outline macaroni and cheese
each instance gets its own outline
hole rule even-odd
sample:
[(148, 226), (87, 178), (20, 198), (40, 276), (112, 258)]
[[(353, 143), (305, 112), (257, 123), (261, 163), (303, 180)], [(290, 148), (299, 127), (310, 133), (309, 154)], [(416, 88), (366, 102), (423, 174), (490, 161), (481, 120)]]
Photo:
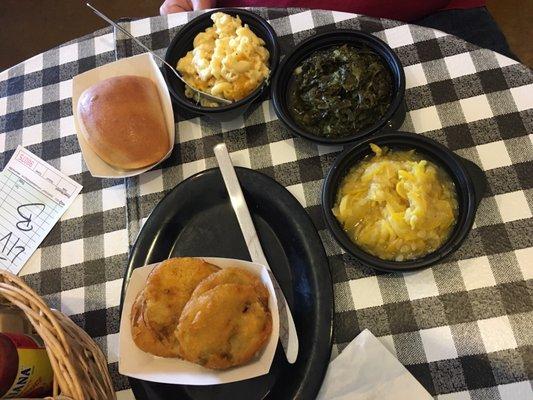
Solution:
[[(260, 85), (269, 74), (268, 62), (269, 53), (265, 46), (265, 42), (251, 31), (247, 24), (243, 26), (239, 17), (233, 17), (221, 12), (217, 12), (211, 15), (214, 25), (197, 35), (193, 42), (193, 49), (178, 61), (177, 68), (187, 83), (197, 89), (228, 100), (236, 101), (245, 97)], [(199, 99), (202, 105), (210, 107), (217, 106), (217, 104), (204, 99)], [(187, 97), (194, 98), (196, 93), (187, 86), (185, 92)]]

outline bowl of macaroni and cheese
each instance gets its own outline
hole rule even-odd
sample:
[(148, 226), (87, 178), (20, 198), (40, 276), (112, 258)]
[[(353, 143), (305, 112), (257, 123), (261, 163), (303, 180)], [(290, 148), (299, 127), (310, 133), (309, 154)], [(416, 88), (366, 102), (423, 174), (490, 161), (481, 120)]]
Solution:
[(165, 60), (176, 69), (190, 86), (207, 93), (231, 101), (231, 104), (220, 104), (203, 97), (182, 82), (167, 68), (163, 69), (172, 99), (178, 107), (178, 112), (190, 116), (204, 116), (220, 121), (228, 121), (244, 113), (262, 96), (279, 61), (279, 46), (275, 32), (265, 19), (250, 11), (238, 9), (218, 9), (200, 15), (183, 26), (172, 41), (166, 53)]
[(325, 179), (322, 194), (322, 206), (327, 225), (334, 237), (345, 250), (367, 265), (380, 270), (391, 271), (402, 271), (425, 267), (438, 262), (458, 248), (466, 237), (473, 224), (477, 206), (484, 192), (485, 180), (481, 169), (471, 162), (458, 156), (440, 144), (422, 135), (399, 132), (388, 132), (368, 139), (347, 150), (338, 157)]

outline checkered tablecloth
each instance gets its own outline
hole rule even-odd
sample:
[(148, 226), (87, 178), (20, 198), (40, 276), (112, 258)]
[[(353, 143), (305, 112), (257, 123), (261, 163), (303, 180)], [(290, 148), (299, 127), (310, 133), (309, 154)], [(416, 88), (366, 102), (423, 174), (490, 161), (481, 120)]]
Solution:
[[(98, 66), (141, 51), (128, 40), (118, 37), (116, 51), (113, 34), (109, 28), (41, 54), (0, 74), (0, 169), (5, 165), (19, 143), (84, 185), (82, 193), (20, 273), (52, 306), (62, 310), (96, 339), (107, 355), (116, 390), (128, 389), (128, 381), (117, 373), (117, 349), (120, 290), (129, 248), (146, 217), (164, 194), (186, 177), (215, 165), (212, 146), (225, 140), (236, 164), (266, 173), (288, 188), (307, 210), (318, 229), (328, 255), (335, 293), (334, 357), (363, 329), (368, 327), (437, 399), (532, 399), (533, 366), (533, 218), (533, 75), (530, 69), (510, 59), (437, 31), (403, 23), (329, 11), (259, 9), (254, 11), (267, 18), (278, 34), (283, 54), (308, 36), (337, 28), (351, 28), (371, 32), (391, 45), (405, 67), (407, 115), (401, 130), (427, 135), (484, 168), (489, 186), (478, 210), (474, 227), (462, 247), (443, 263), (418, 272), (399, 274), (381, 274), (367, 268), (341, 250), (326, 229), (321, 215), (319, 195), (323, 177), (341, 148), (320, 146), (292, 136), (278, 121), (268, 100), (244, 117), (222, 124), (201, 119), (177, 120), (176, 143), (172, 156), (155, 170), (127, 180), (104, 180), (91, 177), (83, 163), (73, 126), (71, 96), (72, 76)], [(197, 14), (191, 13), (139, 20), (124, 25), (138, 38), (161, 55), (181, 26)]]

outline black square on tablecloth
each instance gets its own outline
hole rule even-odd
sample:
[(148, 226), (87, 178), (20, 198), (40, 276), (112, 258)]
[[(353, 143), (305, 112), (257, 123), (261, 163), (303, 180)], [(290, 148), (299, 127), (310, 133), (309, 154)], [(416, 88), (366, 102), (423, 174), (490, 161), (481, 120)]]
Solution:
[(284, 186), (289, 186), (297, 184), (302, 181), (299, 172), (298, 168), (296, 166), (297, 161), (282, 164), (274, 166), (274, 171), (275, 177), (274, 179), (279, 183)]
[(383, 306), (386, 311), (390, 326), (390, 330), (391, 334), (396, 334), (405, 332), (416, 331), (419, 329), (413, 311), (411, 303), (408, 301), (402, 301), (404, 302), (390, 303)]
[(491, 187), (491, 191), (494, 195), (506, 193), (521, 190), (523, 189), (520, 184), (519, 180), (514, 168), (510, 166), (491, 169), (484, 172), (487, 180), (488, 185)]
[(436, 393), (442, 394), (466, 390), (467, 386), (465, 380), (461, 363), (458, 359), (448, 359), (429, 363), (429, 366), (433, 380), (433, 385), (434, 383)]
[(62, 228), (62, 224), (58, 223), (59, 224), (55, 224), (44, 240), (42, 246), (49, 246), (58, 245), (61, 243), (62, 239), (61, 230)]
[(306, 208), (306, 210), (310, 217), (317, 230), (318, 231), (326, 229), (325, 221), (324, 220), (323, 213), (322, 209), (320, 205), (314, 205)]
[(24, 111), (15, 111), (17, 112), (12, 112), (5, 115), (5, 131), (8, 132), (10, 131), (22, 129), (23, 125), (23, 119)]
[(25, 77), (24, 75), (20, 75), (20, 76), (9, 78), (7, 81), (7, 88), (6, 92), (7, 96), (12, 96), (20, 93), (24, 91), (24, 81)]
[(335, 314), (334, 329), (334, 343), (344, 343), (352, 341), (360, 332), (361, 330), (358, 324), (358, 321), (356, 311), (352, 310), (348, 311), (342, 312)]
[(467, 386), (469, 390), (493, 386), (497, 385), (496, 383), (488, 357), (486, 354), (478, 354), (480, 355), (464, 356), (459, 358), (463, 369), (463, 372)]
[(165, 30), (154, 32), (150, 34), (152, 48), (150, 49), (155, 50), (166, 48), (169, 46), (170, 42), (170, 38), (169, 31), (165, 29)]
[(448, 325), (452, 325), (472, 321), (476, 319), (474, 315), (468, 294), (468, 292), (458, 292), (454, 293), (442, 294), (439, 297), (443, 305), (447, 318)]
[(418, 54), (420, 63), (426, 62), (434, 60), (442, 59), (443, 55), (441, 50), (437, 39), (431, 39), (425, 41), (419, 42), (415, 44)]
[(103, 309), (98, 310), (92, 310), (81, 314), (80, 318), (83, 323), (83, 329), (92, 337), (97, 337), (104, 336), (111, 333), (107, 328), (107, 311), (109, 310)]
[(372, 19), (364, 17), (361, 17), (360, 21), (360, 30), (361, 30), (368, 33), (372, 33), (379, 32), (384, 30), (384, 27), (380, 19)]
[(459, 125), (454, 125), (443, 128), (443, 132), (445, 133), (447, 144), (450, 150), (455, 150), (464, 148), (473, 147), (475, 144), (472, 138), (470, 130), (468, 124), (457, 124)]
[(250, 148), (267, 145), (269, 142), (267, 132), (268, 128), (268, 124), (257, 124), (259, 125), (247, 126), (244, 128), (245, 132), (245, 135), (247, 143), (247, 147)]
[(498, 224), (481, 227), (478, 227), (477, 230), (482, 240), (484, 249), (486, 254), (488, 255), (506, 252), (513, 250), (513, 247), (509, 239), (509, 237), (504, 224)]
[(96, 178), (91, 175), (89, 171), (84, 171), (81, 175), (81, 179), (78, 183), (82, 184), (82, 189), (81, 193), (89, 193), (94, 191), (98, 191), (102, 189), (103, 180), (99, 178)]
[(478, 70), (477, 74), (482, 86), (485, 93), (490, 93), (504, 90), (508, 89), (508, 85), (503, 74), (501, 69), (489, 69), (491, 70), (479, 71)]
[[(519, 349), (507, 349), (490, 353), (489, 352), (488, 356), (493, 374), (497, 384), (499, 385), (521, 381), (528, 380), (527, 366), (528, 367), (533, 369), (533, 363), (531, 357), (531, 352), (528, 361), (522, 359)], [(527, 362), (531, 365), (526, 366)]]
[(439, 81), (428, 84), (433, 100), (434, 105), (437, 105), (454, 101), (457, 99), (457, 94), (456, 94), (453, 82), (450, 80), (442, 80), (444, 81)]
[(46, 122), (53, 121), (60, 119), (61, 114), (60, 103), (59, 101), (53, 101), (55, 102), (46, 103), (42, 105), (42, 122)]
[(42, 270), (40, 273), (40, 285), (39, 294), (43, 296), (50, 294), (61, 292), (61, 268), (55, 268), (48, 270)]
[(83, 283), (85, 287), (97, 284), (101, 284), (106, 282), (106, 259), (96, 259), (94, 260), (85, 261), (82, 265), (83, 273)]
[(44, 69), (42, 72), (42, 87), (46, 86), (59, 83), (60, 81), (60, 71), (59, 66), (55, 66)]
[(335, 255), (329, 257), (329, 267), (332, 279), (332, 284), (346, 282), (349, 280), (343, 260), (343, 255)]
[(83, 229), (83, 233), (82, 237), (87, 238), (95, 236), (104, 232), (104, 220), (103, 222), (104, 213), (98, 212), (99, 213), (88, 214), (84, 215), (78, 223), (81, 222)]
[(406, 368), (431, 395), (435, 395), (435, 389), (430, 369), (428, 363), (423, 363), (421, 364), (417, 364), (405, 365)]
[(288, 9), (284, 8), (269, 8), (266, 10), (267, 14), (267, 19), (270, 20), (288, 17), (290, 13), (289, 13)]
[(494, 118), (497, 124), (499, 133), (503, 139), (518, 137), (527, 135), (527, 130), (524, 125), (522, 118), (518, 112), (513, 113), (494, 116)]
[(302, 180), (301, 182), (304, 183), (312, 181), (319, 180), (323, 178), (323, 172), (319, 156), (314, 157), (306, 158), (298, 160), (298, 167), (300, 172), (300, 176)]
[(507, 314), (510, 315), (520, 313), (525, 313), (531, 311), (533, 308), (531, 294), (531, 289), (525, 281), (521, 281), (519, 282), (511, 282), (499, 284), (497, 286)]
[(286, 35), (278, 37), (278, 41), (280, 48), (281, 56), (286, 55), (292, 51), (293, 48), (294, 50), (295, 44), (295, 40), (293, 36), (291, 35)]
[(533, 188), (533, 160), (528, 162), (518, 163), (513, 165), (519, 180), (521, 186), (524, 190)]
[[(46, 141), (42, 142), (42, 154), (41, 158), (42, 158), (46, 161), (53, 160), (58, 158), (61, 156), (60, 151), (60, 139), (53, 139)], [(53, 107), (50, 108), (53, 109)]]
[(88, 57), (82, 58), (78, 60), (78, 74), (88, 71), (95, 68), (96, 66), (96, 60), (95, 56), (90, 56)]

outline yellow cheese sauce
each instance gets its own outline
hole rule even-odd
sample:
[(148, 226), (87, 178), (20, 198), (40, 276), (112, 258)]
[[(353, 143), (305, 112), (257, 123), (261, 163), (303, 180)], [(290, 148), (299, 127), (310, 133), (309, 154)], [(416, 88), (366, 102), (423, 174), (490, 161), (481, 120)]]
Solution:
[(413, 150), (407, 151), (394, 151), (371, 144), (371, 148), (374, 153), (352, 168), (341, 182), (333, 212), (352, 241), (365, 251), (382, 259), (400, 261), (416, 259), (435, 251), (447, 240), (456, 222), (458, 210), (457, 195), (453, 181), (442, 168), (427, 160)]

